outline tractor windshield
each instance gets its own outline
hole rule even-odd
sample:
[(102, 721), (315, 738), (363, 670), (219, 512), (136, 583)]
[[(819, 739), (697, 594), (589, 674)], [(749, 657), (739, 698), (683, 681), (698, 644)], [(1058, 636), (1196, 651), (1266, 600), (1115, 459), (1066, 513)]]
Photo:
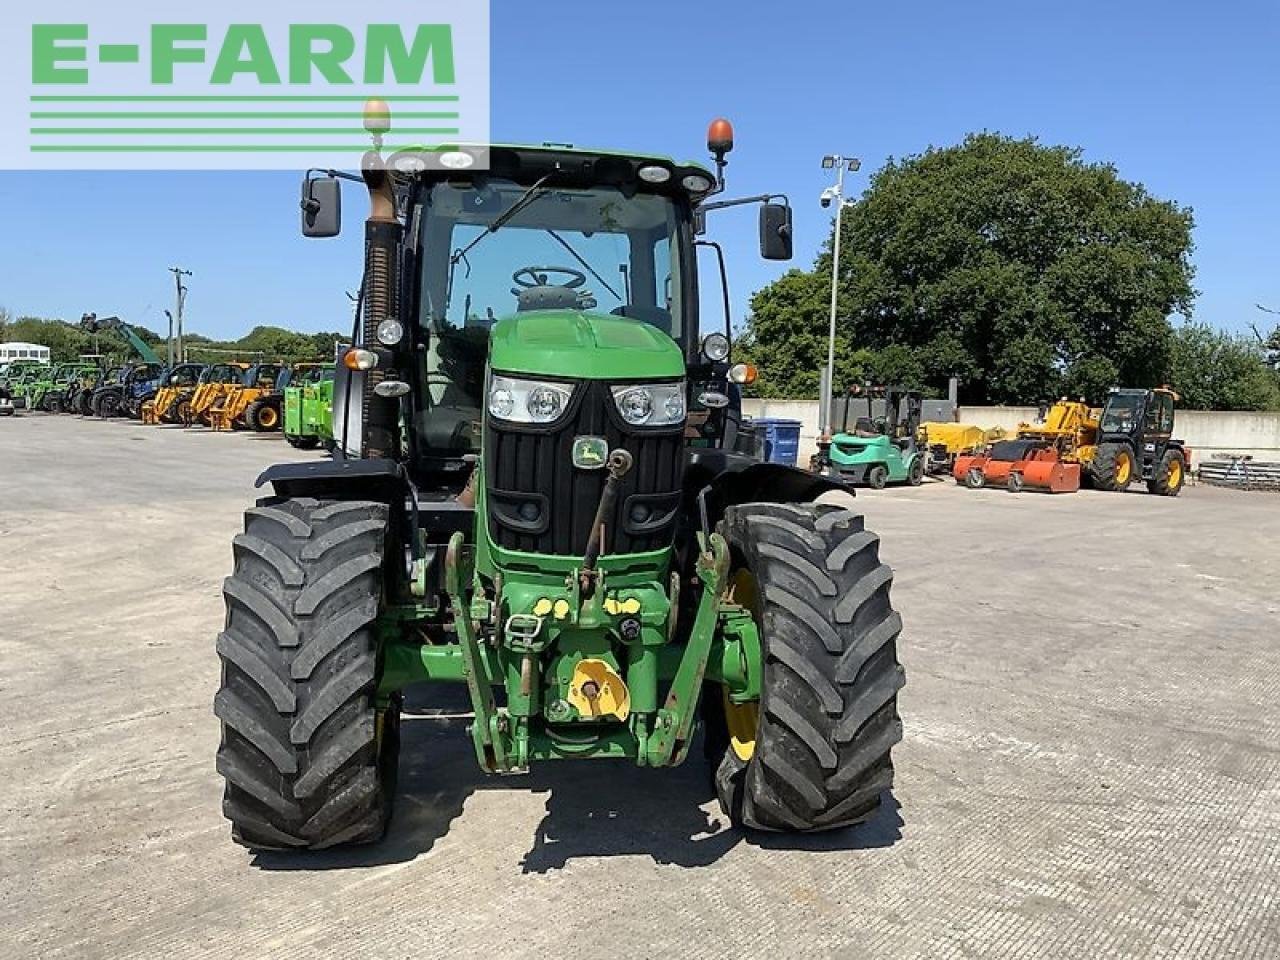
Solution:
[(1100, 428), (1103, 433), (1131, 433), (1136, 425), (1141, 412), (1143, 396), (1138, 394), (1112, 394), (1109, 398), (1101, 418)]
[(654, 326), (681, 343), (686, 333), (682, 266), (689, 254), (687, 219), (670, 198), (612, 186), (562, 187), (552, 180), (533, 187), (497, 177), (437, 183), (427, 191), (422, 220), (422, 268), (419, 319), (426, 343), (426, 409), (419, 415), (418, 430), (429, 447), (442, 452), (465, 452), (478, 446), (479, 406), (489, 331), (499, 319), (536, 310), (567, 310), (611, 314)]
[[(551, 183), (532, 191), (511, 181), (492, 179), (438, 184), (430, 190), (424, 230), (425, 268), (422, 289), (422, 323), (432, 327), (488, 327), (502, 317), (533, 309), (564, 308), (616, 314), (651, 324), (679, 340), (682, 333), (679, 216), (672, 199), (631, 191), (629, 197), (619, 187), (560, 188)], [(507, 212), (528, 193), (520, 210), (513, 217)], [(495, 231), (488, 232), (501, 217), (503, 221)], [(541, 296), (526, 293), (537, 288)]]

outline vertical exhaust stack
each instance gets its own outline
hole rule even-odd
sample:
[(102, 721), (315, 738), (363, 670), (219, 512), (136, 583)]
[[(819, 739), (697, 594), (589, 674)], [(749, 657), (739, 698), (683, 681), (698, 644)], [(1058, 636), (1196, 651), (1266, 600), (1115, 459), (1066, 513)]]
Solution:
[[(384, 100), (368, 100), (364, 107), (364, 127), (373, 137), (373, 148), (362, 156), (361, 173), (369, 193), (370, 213), (366, 222), (364, 282), (361, 324), (361, 344), (371, 349), (377, 344), (376, 331), (382, 319), (398, 317), (400, 291), (399, 262), (402, 228), (396, 216), (392, 177), (381, 154), (383, 136), (391, 129), (390, 105)], [(398, 452), (398, 399), (380, 397), (373, 391), (386, 376), (385, 369), (375, 367), (364, 374), (363, 396), (364, 416), (361, 456), (371, 458), (395, 457)]]

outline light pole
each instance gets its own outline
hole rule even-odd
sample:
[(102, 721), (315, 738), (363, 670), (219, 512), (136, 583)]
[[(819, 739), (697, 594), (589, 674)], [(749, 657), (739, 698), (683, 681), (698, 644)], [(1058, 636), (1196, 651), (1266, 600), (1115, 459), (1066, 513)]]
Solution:
[(825, 460), (825, 454), (830, 442), (830, 411), (834, 390), (834, 375), (839, 267), (841, 240), (842, 212), (846, 204), (843, 193), (844, 172), (856, 172), (860, 167), (860, 161), (856, 158), (833, 155), (825, 155), (822, 161), (823, 169), (836, 169), (836, 184), (823, 191), (820, 200), (823, 207), (829, 207), (832, 203), (836, 204), (835, 230), (832, 255), (832, 272), (827, 362), (825, 380), (821, 391), (819, 417), (820, 435), (819, 441), (820, 457)]

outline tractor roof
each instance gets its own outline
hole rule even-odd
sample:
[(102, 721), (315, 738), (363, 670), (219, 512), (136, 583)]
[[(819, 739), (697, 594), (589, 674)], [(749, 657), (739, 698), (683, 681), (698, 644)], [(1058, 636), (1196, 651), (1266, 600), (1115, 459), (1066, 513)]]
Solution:
[[(637, 184), (652, 192), (684, 194), (696, 200), (707, 194), (715, 183), (715, 175), (705, 166), (699, 163), (679, 162), (662, 155), (584, 148), (566, 144), (545, 143), (540, 145), (496, 144), (486, 146), (460, 145), (443, 148), (406, 148), (398, 151), (389, 158), (389, 165), (402, 175), (421, 175), (433, 178), (467, 178), (487, 175), (522, 182), (530, 182), (552, 173), (556, 173), (556, 182), (566, 186), (604, 184), (608, 185)], [(470, 157), (471, 162), (444, 169), (433, 168), (423, 171), (417, 155), (428, 152), (442, 156), (463, 155)], [(640, 169), (659, 166), (670, 174), (665, 180), (656, 183), (640, 176)], [(695, 175), (705, 179), (708, 190), (691, 191), (682, 183), (686, 177)], [(488, 165), (480, 169), (473, 165), (487, 151)]]

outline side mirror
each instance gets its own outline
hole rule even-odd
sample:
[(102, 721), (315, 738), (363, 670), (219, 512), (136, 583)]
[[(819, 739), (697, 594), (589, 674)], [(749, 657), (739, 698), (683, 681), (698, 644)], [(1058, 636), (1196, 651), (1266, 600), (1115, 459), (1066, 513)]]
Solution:
[(760, 246), (761, 257), (768, 260), (783, 261), (792, 259), (793, 249), (792, 211), (789, 205), (768, 203), (761, 207), (759, 220)]
[(306, 177), (302, 184), (301, 207), (301, 229), (304, 237), (313, 238), (329, 238), (337, 236), (341, 229), (341, 194), (339, 181), (333, 177), (317, 178)]

